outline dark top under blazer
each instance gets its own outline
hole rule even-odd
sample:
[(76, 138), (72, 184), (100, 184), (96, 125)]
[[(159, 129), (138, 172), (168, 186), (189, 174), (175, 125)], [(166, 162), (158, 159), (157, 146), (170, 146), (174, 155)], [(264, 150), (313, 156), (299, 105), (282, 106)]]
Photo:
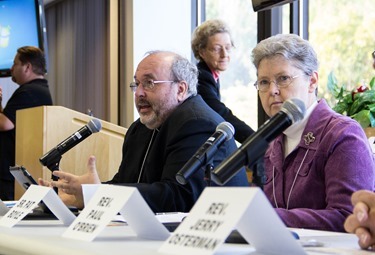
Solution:
[(232, 112), (225, 104), (221, 102), (220, 89), (212, 74), (212, 72), (204, 61), (200, 61), (197, 65), (199, 73), (198, 78), (198, 92), (202, 97), (205, 102), (215, 111), (220, 115), (227, 121), (233, 125), (235, 129), (235, 133), (234, 137), (238, 142), (242, 143), (255, 131), (243, 121), (237, 118)]
[[(188, 212), (196, 201), (206, 185), (204, 179), (204, 170), (198, 171), (191, 177), (186, 185), (182, 185), (177, 182), (175, 176), (176, 174), (208, 138), (215, 132), (217, 125), (224, 120), (206, 104), (198, 94), (188, 99), (178, 107), (156, 132), (149, 151), (146, 158), (140, 179), (140, 183), (137, 183), (147, 149), (154, 131), (147, 128), (141, 123), (139, 119), (130, 126), (126, 134), (123, 146), (123, 158), (117, 174), (108, 183), (124, 185), (137, 187), (140, 192), (148, 204), (154, 212), (179, 211)], [(233, 138), (223, 144), (214, 156), (213, 163), (215, 167), (233, 152), (237, 148)], [(249, 186), (244, 168), (225, 186)]]

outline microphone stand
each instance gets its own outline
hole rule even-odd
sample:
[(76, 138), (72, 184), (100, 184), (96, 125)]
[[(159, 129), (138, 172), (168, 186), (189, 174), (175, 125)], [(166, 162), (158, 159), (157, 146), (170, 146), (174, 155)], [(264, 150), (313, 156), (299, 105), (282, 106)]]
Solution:
[[(55, 157), (53, 161), (48, 163), (47, 168), (52, 172), (51, 179), (54, 181), (58, 181), (59, 178), (58, 177), (53, 175), (54, 170), (55, 171), (57, 171), (61, 168), (59, 168), (61, 158), (62, 158), (60, 154), (59, 156)], [(53, 188), (56, 193), (58, 193), (58, 189), (59, 188), (55, 187)]]
[[(60, 161), (62, 157), (59, 153), (55, 153), (52, 155), (54, 155), (53, 159), (50, 161), (43, 161), (42, 165), (46, 166), (52, 173), (51, 179), (56, 182), (59, 178), (58, 177), (53, 175), (53, 172), (57, 170), (59, 170)], [(41, 209), (42, 207), (43, 212), (50, 214), (53, 214), (47, 206), (42, 202), (40, 204)], [(57, 187), (53, 187), (53, 189), (58, 195), (58, 189)]]
[(253, 174), (253, 178), (252, 183), (263, 190), (264, 185), (266, 180), (266, 177), (264, 169), (264, 164), (263, 157), (261, 158), (251, 166), (249, 168), (252, 170)]
[(210, 162), (206, 164), (205, 169), (205, 174), (204, 179), (206, 182), (207, 186), (211, 186), (211, 173), (214, 168), (212, 163)]
[[(50, 178), (54, 181), (57, 181), (59, 178), (53, 175), (53, 172), (59, 170), (60, 160), (61, 162), (62, 157), (61, 153), (55, 148), (54, 148), (46, 154), (39, 159), (40, 163), (44, 166), (46, 166), (52, 173), (52, 177)], [(55, 187), (54, 189), (56, 193), (58, 193), (58, 189)]]

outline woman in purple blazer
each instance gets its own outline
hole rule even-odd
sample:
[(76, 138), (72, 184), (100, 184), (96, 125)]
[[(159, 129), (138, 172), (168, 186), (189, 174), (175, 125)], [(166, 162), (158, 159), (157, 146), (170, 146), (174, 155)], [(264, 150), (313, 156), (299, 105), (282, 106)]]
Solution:
[(279, 111), (284, 101), (293, 98), (297, 98), (303, 101), (307, 110), (303, 120), (290, 126), (270, 144), (264, 158), (264, 165), (267, 178), (263, 190), (280, 217), (288, 227), (304, 228), (334, 231), (344, 231), (344, 222), (353, 209), (351, 198), (353, 192), (362, 189), (374, 191), (375, 168), (373, 155), (364, 132), (360, 125), (352, 119), (334, 112), (323, 99), (318, 100), (316, 94), (318, 86), (318, 63), (316, 54), (310, 43), (296, 35), (288, 34), (280, 34), (261, 41), (252, 51), (253, 62), (257, 70), (257, 80), (256, 85), (262, 105), (267, 115), (272, 116)]

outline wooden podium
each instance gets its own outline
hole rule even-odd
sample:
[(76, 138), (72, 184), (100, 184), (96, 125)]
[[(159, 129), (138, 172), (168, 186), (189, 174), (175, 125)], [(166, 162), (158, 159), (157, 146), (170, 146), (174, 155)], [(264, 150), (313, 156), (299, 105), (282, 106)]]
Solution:
[[(16, 118), (16, 155), (15, 159), (16, 165), (23, 166), (27, 169), (36, 180), (40, 177), (48, 180), (51, 179), (51, 171), (39, 162), (39, 158), (84, 126), (94, 117), (60, 106), (41, 106), (17, 111)], [(96, 156), (97, 169), (101, 180), (106, 181), (112, 178), (117, 171), (121, 161), (122, 155), (122, 148), (123, 142), (127, 129), (102, 120), (102, 129), (98, 132), (91, 135), (64, 154), (60, 162), (60, 170), (79, 175), (86, 173), (87, 169), (87, 162), (90, 155)], [(15, 185), (15, 199), (18, 200), (25, 191), (17, 182)]]

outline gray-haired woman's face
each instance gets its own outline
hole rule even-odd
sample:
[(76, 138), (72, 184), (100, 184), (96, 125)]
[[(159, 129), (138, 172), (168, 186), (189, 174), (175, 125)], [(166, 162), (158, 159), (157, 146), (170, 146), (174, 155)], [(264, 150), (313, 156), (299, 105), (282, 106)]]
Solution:
[(211, 70), (219, 72), (225, 71), (227, 69), (230, 62), (230, 55), (232, 48), (231, 39), (229, 33), (218, 33), (213, 35), (208, 38), (208, 42), (206, 48), (199, 51), (200, 56), (209, 67)]
[[(269, 84), (269, 88), (259, 92), (260, 99), (263, 107), (268, 116), (272, 116), (279, 112), (284, 101), (293, 98), (297, 98), (303, 101), (307, 108), (316, 100), (315, 95), (315, 91), (317, 84), (317, 74), (315, 73), (310, 76), (306, 75), (301, 69), (295, 67), (293, 63), (281, 56), (275, 56), (271, 58), (266, 58), (261, 60), (258, 69), (258, 75), (257, 79), (258, 83)], [(276, 80), (281, 82), (286, 80), (289, 81), (287, 86), (278, 86)]]

